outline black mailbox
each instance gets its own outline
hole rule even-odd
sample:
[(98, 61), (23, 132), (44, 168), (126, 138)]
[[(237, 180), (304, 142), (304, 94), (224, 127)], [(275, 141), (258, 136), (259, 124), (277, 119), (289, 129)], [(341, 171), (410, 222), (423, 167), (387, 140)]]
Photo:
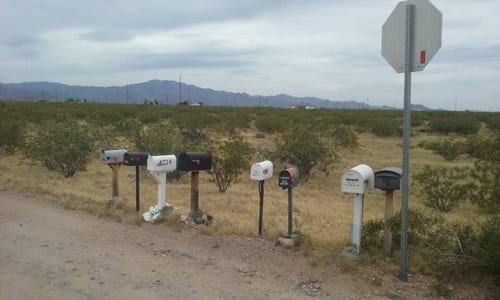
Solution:
[(386, 191), (392, 191), (400, 189), (400, 184), (402, 173), (402, 169), (395, 167), (388, 167), (383, 169), (379, 170), (374, 173), (375, 177), (375, 188), (377, 188)]
[(299, 180), (299, 173), (297, 168), (296, 167), (292, 167), (287, 169), (280, 172), (279, 175), (279, 186), (283, 188), (284, 189), (290, 187), (294, 187), (298, 184)]
[(128, 152), (124, 154), (124, 162), (123, 160), (124, 165), (129, 166), (146, 166), (147, 164), (147, 160), (150, 153), (146, 152)]
[(195, 171), (210, 170), (212, 166), (212, 158), (210, 153), (206, 152), (183, 152), (178, 156), (177, 163), (177, 170), (182, 171)]

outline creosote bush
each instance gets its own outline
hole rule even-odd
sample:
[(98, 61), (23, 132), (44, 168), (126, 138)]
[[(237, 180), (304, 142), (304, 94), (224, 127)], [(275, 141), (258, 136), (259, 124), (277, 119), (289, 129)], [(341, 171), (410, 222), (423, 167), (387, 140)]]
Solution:
[(63, 123), (57, 123), (49, 122), (42, 126), (37, 126), (33, 128), (27, 133), (23, 152), (26, 157), (43, 163), (49, 170), (53, 170), (58, 172), (66, 177), (71, 177), (75, 175), (77, 171), (81, 171), (85, 170), (90, 158), (92, 147), (94, 143), (86, 126), (73, 121), (67, 121)]
[(11, 120), (4, 120), (0, 119), (0, 154), (9, 154), (14, 153), (17, 149), (22, 144), (23, 140), (24, 129), (23, 126), (20, 122)]
[(440, 167), (431, 167), (426, 165), (422, 171), (415, 176), (415, 180), (420, 188), (420, 189), (425, 205), (441, 212), (449, 212), (468, 197), (469, 191), (472, 187), (470, 182), (466, 180), (469, 170), (466, 168), (460, 168), (456, 167), (452, 168)]
[(249, 143), (240, 136), (232, 136), (228, 141), (213, 142), (211, 152), (213, 161), (212, 162), (212, 177), (220, 193), (226, 192), (230, 185), (238, 181), (242, 172), (248, 169), (254, 150)]
[(332, 164), (336, 162), (340, 159), (335, 150), (335, 146), (330, 143), (323, 137), (319, 131), (311, 127), (301, 124), (295, 126), (284, 132), (277, 141), (277, 149), (273, 156), (279, 160), (297, 166), (299, 170), (300, 177), (300, 181), (305, 182), (309, 179), (312, 170), (316, 168), (324, 173), (328, 175), (328, 171)]

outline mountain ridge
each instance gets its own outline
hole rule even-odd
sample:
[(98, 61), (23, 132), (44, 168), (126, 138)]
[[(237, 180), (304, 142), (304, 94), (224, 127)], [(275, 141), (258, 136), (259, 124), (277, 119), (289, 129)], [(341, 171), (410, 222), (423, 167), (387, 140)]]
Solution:
[[(389, 106), (372, 106), (365, 103), (353, 100), (338, 101), (312, 97), (298, 97), (285, 94), (280, 94), (267, 96), (250, 94), (241, 92), (231, 92), (199, 87), (191, 84), (181, 83), (179, 88), (179, 82), (175, 81), (154, 79), (146, 82), (130, 84), (122, 86), (93, 86), (71, 85), (47, 81), (12, 83), (0, 83), (0, 100), (21, 101), (25, 100), (34, 101), (44, 100), (49, 101), (55, 101), (76, 100), (88, 102), (127, 103), (141, 103), (176, 104), (181, 102), (188, 103), (200, 103), (211, 106), (264, 106), (285, 107), (296, 106), (320, 108), (355, 109), (395, 109)], [(431, 110), (427, 106), (412, 103), (412, 110)]]

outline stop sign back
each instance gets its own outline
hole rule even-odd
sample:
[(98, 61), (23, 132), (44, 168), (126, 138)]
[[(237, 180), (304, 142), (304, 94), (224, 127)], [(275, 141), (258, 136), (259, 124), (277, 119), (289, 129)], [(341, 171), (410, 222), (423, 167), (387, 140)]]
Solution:
[(406, 5), (414, 5), (413, 41), (413, 45), (411, 61), (412, 65), (412, 72), (417, 71), (422, 71), (441, 47), (442, 33), (442, 13), (431, 3), (427, 0), (409, 0), (407, 1), (399, 2), (391, 14), (382, 27), (382, 55), (389, 63), (394, 68), (397, 73), (403, 73), (405, 70), (405, 50), (406, 28)]

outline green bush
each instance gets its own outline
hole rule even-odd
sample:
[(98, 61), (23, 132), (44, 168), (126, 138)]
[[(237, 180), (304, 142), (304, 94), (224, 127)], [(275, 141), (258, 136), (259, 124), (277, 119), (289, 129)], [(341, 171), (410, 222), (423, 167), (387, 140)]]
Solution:
[(371, 119), (370, 126), (371, 132), (380, 137), (398, 136), (402, 136), (402, 127), (403, 123), (400, 118), (393, 117), (384, 117)]
[(42, 126), (35, 127), (27, 134), (23, 152), (26, 157), (43, 163), (48, 169), (56, 171), (67, 177), (71, 177), (75, 175), (77, 171), (81, 171), (85, 170), (90, 158), (94, 142), (89, 134), (87, 126), (72, 121), (68, 121), (64, 123), (55, 123), (49, 122)]
[(468, 169), (455, 167), (454, 168), (436, 167), (433, 168), (427, 165), (426, 165), (422, 171), (415, 176), (415, 179), (419, 186), (424, 199), (424, 204), (427, 206), (442, 212), (448, 212), (457, 206), (460, 202), (465, 200), (468, 196), (468, 192), (471, 187), (471, 183), (463, 179), (467, 177)]
[(6, 120), (0, 120), (0, 154), (10, 154), (15, 152), (19, 146), (21, 146), (23, 142), (24, 129), (22, 124), (18, 121)]
[(147, 152), (149, 152), (154, 155), (164, 155), (177, 153), (181, 148), (181, 140), (178, 128), (174, 126), (168, 121), (164, 121), (159, 123), (146, 125), (139, 128), (135, 136), (135, 143), (137, 150)]
[(487, 267), (489, 271), (500, 279), (500, 216), (495, 216), (482, 224), (478, 236), (478, 242), (480, 250), (477, 257), (483, 258)]
[(460, 134), (476, 134), (481, 127), (481, 123), (474, 114), (468, 113), (458, 113), (449, 112), (436, 115), (432, 118), (429, 123), (430, 131), (433, 132), (443, 134), (455, 133)]
[(473, 169), (471, 170), (470, 175), (474, 181), (470, 192), (471, 201), (487, 212), (491, 212), (494, 213), (500, 211), (500, 133), (493, 133), (477, 140), (475, 144), (474, 157), (478, 158)]
[(448, 161), (452, 161), (456, 159), (461, 155), (467, 153), (467, 144), (464, 142), (455, 138), (447, 138), (437, 142), (423, 142), (418, 145), (425, 149), (434, 151), (433, 153), (441, 156)]
[(336, 125), (331, 131), (331, 135), (333, 139), (335, 144), (341, 147), (346, 148), (355, 148), (359, 146), (357, 134), (349, 127), (344, 125)]
[(315, 168), (327, 174), (331, 164), (338, 161), (339, 157), (335, 150), (335, 145), (329, 144), (319, 131), (303, 124), (297, 124), (282, 134), (280, 139), (277, 140), (277, 149), (274, 155), (280, 161), (289, 163), (296, 166), (299, 170), (300, 178), (301, 182), (306, 182), (309, 178), (312, 170)]
[(212, 145), (212, 177), (220, 193), (226, 192), (230, 185), (238, 181), (242, 172), (248, 169), (254, 151), (250, 144), (241, 137), (239, 136), (232, 136), (228, 141), (217, 142)]

